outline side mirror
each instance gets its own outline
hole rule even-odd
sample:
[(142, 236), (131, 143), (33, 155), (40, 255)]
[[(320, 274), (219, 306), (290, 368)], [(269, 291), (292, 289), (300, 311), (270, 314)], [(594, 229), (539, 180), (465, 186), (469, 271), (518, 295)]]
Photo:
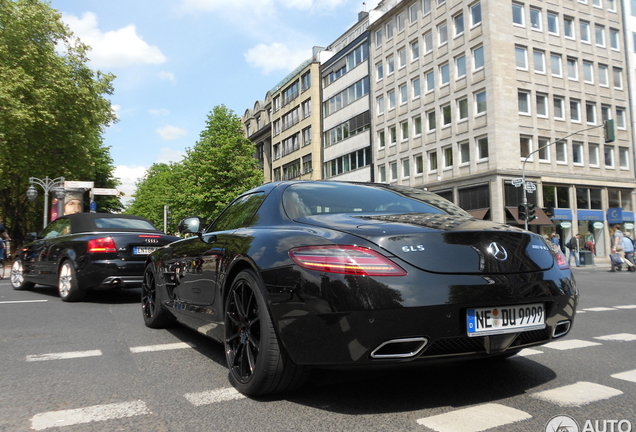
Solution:
[(191, 233), (196, 233), (200, 232), (202, 227), (203, 223), (202, 219), (198, 217), (187, 217), (180, 221), (178, 225), (178, 229), (180, 233), (184, 234)]

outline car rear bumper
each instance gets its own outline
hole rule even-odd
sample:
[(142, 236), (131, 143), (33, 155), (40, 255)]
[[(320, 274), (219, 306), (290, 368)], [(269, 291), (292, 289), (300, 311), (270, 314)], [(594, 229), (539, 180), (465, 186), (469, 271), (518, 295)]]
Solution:
[(143, 281), (144, 261), (105, 260), (103, 261), (93, 261), (84, 268), (79, 270), (77, 274), (78, 279), (82, 288), (96, 290), (103, 290), (119, 288), (133, 288), (140, 287)]

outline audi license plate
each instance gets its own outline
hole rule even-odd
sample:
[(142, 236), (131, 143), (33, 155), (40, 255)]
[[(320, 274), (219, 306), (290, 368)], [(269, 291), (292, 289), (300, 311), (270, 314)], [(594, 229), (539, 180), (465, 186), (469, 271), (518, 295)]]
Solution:
[(482, 308), (468, 309), (467, 314), (467, 332), (469, 337), (483, 336), (544, 329), (546, 327), (545, 322), (545, 313), (544, 304), (539, 303), (531, 304), (499, 307), (491, 308)]
[(140, 247), (133, 247), (133, 254), (136, 255), (147, 255), (153, 252), (158, 249), (160, 248), (158, 247), (151, 247), (144, 246)]

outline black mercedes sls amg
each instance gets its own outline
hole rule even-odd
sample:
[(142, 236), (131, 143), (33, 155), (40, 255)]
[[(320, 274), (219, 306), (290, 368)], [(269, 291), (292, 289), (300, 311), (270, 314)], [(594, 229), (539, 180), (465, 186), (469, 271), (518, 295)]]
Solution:
[(440, 360), (513, 356), (523, 348), (540, 345), (569, 333), (579, 300), (575, 280), (562, 254), (553, 250), (542, 236), (511, 226), (475, 219), (462, 209), (435, 194), (418, 189), (380, 184), (291, 181), (266, 184), (238, 196), (209, 227), (196, 217), (183, 219), (179, 230), (193, 235), (166, 246), (148, 256), (142, 288), (142, 311), (146, 326), (162, 329), (176, 320), (225, 344), (230, 383), (247, 396), (285, 391), (301, 386), (311, 368), (394, 366)]

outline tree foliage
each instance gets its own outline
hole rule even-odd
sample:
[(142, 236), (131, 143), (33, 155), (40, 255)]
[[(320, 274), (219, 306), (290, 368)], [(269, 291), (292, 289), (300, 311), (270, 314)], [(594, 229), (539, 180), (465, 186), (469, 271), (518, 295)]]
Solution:
[(174, 231), (179, 220), (187, 216), (198, 215), (210, 221), (214, 219), (227, 204), (240, 193), (262, 184), (263, 174), (254, 155), (255, 149), (253, 144), (243, 136), (241, 120), (230, 110), (221, 104), (215, 107), (208, 115), (205, 129), (201, 132), (199, 140), (192, 149), (188, 149), (183, 161), (174, 165), (153, 165), (142, 181), (138, 183), (134, 203), (127, 209), (128, 213), (138, 214), (156, 222), (158, 212), (163, 212), (163, 205), (169, 205), (171, 214), (170, 231)]
[[(29, 176), (42, 179), (63, 176), (68, 180), (93, 181), (97, 187), (117, 187), (117, 181), (113, 176), (113, 165), (108, 148), (104, 147), (102, 137), (103, 129), (116, 120), (107, 96), (112, 94), (114, 75), (92, 71), (88, 66), (88, 47), (76, 39), (60, 19), (60, 14), (47, 3), (39, 0), (0, 0), (0, 154), (4, 157), (0, 169), (0, 188), (1, 212), (13, 238), (19, 241), (22, 233), (40, 229), (44, 193), (40, 188), (38, 200), (33, 204), (28, 201), (25, 193), (29, 185)], [(115, 209), (121, 208), (120, 200), (111, 198), (102, 199), (102, 205)]]

